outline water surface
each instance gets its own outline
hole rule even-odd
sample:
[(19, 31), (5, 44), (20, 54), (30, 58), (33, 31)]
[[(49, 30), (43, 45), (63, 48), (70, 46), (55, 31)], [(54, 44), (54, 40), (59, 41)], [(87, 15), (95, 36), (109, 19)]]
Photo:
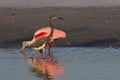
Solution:
[[(53, 48), (51, 54), (52, 52), (52, 56), (46, 59), (49, 59), (47, 60), (42, 58), (42, 60), (38, 59), (40, 60), (39, 63), (40, 66), (45, 64), (44, 68), (42, 68), (43, 73), (44, 72), (43, 76), (37, 76), (39, 75), (38, 73), (36, 77), (36, 72), (31, 70), (35, 67), (32, 62), (30, 65), (29, 62), (30, 64), (30, 60), (28, 57), (26, 61), (19, 51), (19, 48), (13, 49), (4, 48), (0, 48), (0, 80), (47, 80), (49, 79), (45, 78), (46, 74), (47, 71), (49, 75), (53, 76), (54, 73), (53, 72), (57, 71), (55, 74), (54, 80), (120, 80), (120, 58), (120, 49), (110, 48), (91, 48), (73, 47), (56, 47), (58, 48)], [(31, 49), (27, 49), (26, 52), (27, 54), (31, 54), (32, 52), (32, 50)], [(50, 67), (47, 66), (52, 66), (52, 68)], [(51, 69), (54, 68), (53, 70)]]

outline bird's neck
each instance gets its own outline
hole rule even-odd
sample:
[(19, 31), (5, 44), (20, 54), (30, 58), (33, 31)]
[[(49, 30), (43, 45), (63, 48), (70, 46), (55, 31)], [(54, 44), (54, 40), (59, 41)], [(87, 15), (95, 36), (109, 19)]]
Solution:
[(27, 41), (27, 43), (30, 47), (35, 41), (35, 39), (30, 40), (32, 41)]
[(53, 35), (53, 29), (54, 31), (52, 23), (52, 19), (50, 19), (49, 24), (49, 25), (51, 29), (50, 33), (48, 37), (49, 38), (51, 39)]

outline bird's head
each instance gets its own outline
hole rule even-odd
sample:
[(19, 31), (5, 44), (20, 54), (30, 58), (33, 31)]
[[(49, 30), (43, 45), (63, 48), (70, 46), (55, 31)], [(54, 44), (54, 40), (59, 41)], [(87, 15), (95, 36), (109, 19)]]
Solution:
[(63, 18), (62, 17), (58, 17), (54, 15), (51, 15), (48, 20), (48, 21), (56, 19), (63, 20)]
[(30, 47), (29, 42), (30, 41), (23, 41), (21, 49), (22, 52), (26, 47)]

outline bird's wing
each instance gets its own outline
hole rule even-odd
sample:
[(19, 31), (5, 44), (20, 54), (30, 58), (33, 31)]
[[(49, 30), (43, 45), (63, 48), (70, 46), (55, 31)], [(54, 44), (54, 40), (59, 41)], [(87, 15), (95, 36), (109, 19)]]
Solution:
[(35, 48), (42, 46), (42, 45), (47, 43), (47, 38), (45, 37), (46, 38), (38, 39), (34, 42), (33, 47), (37, 47)]

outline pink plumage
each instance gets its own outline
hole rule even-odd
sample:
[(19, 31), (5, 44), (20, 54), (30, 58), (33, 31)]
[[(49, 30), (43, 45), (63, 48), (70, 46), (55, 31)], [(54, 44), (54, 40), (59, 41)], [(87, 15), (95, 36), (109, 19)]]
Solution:
[[(51, 30), (51, 28), (49, 27), (45, 27), (36, 31), (33, 38), (36, 39), (38, 39), (46, 37), (50, 34)], [(50, 41), (54, 41), (55, 39), (64, 38), (66, 37), (66, 33), (63, 31), (58, 29), (54, 29), (53, 36), (52, 35), (52, 40)]]

